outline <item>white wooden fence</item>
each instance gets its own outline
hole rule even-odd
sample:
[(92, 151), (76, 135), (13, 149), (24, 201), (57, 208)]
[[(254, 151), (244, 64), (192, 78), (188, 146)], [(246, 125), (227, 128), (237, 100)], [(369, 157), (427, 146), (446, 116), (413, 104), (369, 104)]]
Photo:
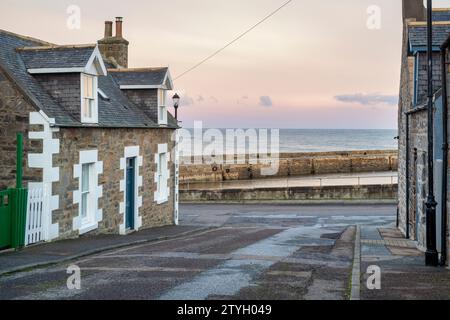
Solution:
[(44, 240), (45, 209), (45, 200), (46, 194), (45, 189), (43, 183), (30, 183), (28, 192), (27, 215), (25, 238), (25, 245), (33, 244)]

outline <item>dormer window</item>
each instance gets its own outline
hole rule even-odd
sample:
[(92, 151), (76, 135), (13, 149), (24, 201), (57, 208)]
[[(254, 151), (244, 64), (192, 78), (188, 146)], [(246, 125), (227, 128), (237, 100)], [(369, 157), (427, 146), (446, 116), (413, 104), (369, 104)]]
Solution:
[(167, 98), (167, 90), (162, 89), (158, 89), (158, 124), (163, 125), (167, 125), (167, 106), (166, 102)]
[(81, 123), (98, 123), (98, 95), (97, 93), (98, 89), (97, 78), (98, 77), (82, 73), (81, 76)]

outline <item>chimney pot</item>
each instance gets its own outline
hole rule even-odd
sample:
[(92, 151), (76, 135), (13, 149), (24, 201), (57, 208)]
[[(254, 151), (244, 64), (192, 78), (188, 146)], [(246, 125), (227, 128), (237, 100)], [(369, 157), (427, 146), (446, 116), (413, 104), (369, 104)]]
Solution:
[(111, 21), (105, 21), (105, 32), (104, 36), (105, 38), (112, 37), (112, 26), (113, 22)]
[(123, 18), (121, 17), (116, 17), (116, 35), (114, 35), (118, 38), (122, 38), (123, 36), (123, 31), (122, 27), (123, 23)]

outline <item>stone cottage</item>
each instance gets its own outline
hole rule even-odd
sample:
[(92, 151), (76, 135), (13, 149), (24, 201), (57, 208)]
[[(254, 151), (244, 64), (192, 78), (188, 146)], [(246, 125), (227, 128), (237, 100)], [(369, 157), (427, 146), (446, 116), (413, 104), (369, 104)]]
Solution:
[[(426, 208), (425, 204), (428, 193), (427, 155), (428, 151), (427, 118), (427, 85), (428, 81), (427, 66), (427, 34), (426, 11), (422, 0), (403, 0), (403, 36), (401, 74), (401, 83), (399, 105), (399, 208), (399, 227), (406, 237), (416, 240), (419, 249), (426, 250)], [(443, 182), (443, 174), (447, 167), (444, 163), (444, 152), (448, 151), (448, 147), (444, 145), (442, 83), (443, 68), (441, 66), (441, 46), (450, 35), (450, 9), (434, 9), (433, 14), (433, 85), (435, 90), (434, 117), (434, 184), (436, 200), (438, 204), (436, 215), (437, 248), (443, 262), (449, 254), (450, 239), (448, 233), (448, 196), (445, 192), (444, 184), (448, 185), (448, 180)], [(444, 74), (448, 74), (448, 68)]]
[(178, 123), (168, 111), (167, 91), (174, 89), (168, 67), (128, 69), (128, 42), (122, 37), (122, 18), (116, 18), (116, 35), (112, 36), (113, 22), (105, 22), (105, 36), (95, 45), (58, 45), (0, 30), (0, 164), (0, 190), (14, 186), (15, 168), (16, 133), (24, 133), (24, 180), (29, 190), (26, 243), (77, 237), (84, 234), (112, 233), (124, 235), (135, 230), (178, 223), (178, 207), (176, 154), (173, 153)]

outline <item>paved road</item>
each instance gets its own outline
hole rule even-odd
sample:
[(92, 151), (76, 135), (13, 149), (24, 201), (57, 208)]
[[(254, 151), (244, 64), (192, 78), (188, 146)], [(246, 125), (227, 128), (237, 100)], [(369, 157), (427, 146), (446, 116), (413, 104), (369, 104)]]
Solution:
[[(68, 263), (10, 275), (0, 278), (0, 298), (7, 299), (226, 299), (346, 299), (349, 293), (349, 281), (352, 265), (355, 224), (372, 226), (393, 224), (395, 220), (395, 207), (387, 205), (373, 206), (355, 206), (233, 205), (182, 205), (181, 210), (181, 223), (187, 225), (198, 224), (212, 226), (216, 228), (182, 238), (128, 247), (91, 256)], [(68, 275), (66, 271), (69, 264), (81, 267), (81, 290), (68, 290), (66, 284)]]

